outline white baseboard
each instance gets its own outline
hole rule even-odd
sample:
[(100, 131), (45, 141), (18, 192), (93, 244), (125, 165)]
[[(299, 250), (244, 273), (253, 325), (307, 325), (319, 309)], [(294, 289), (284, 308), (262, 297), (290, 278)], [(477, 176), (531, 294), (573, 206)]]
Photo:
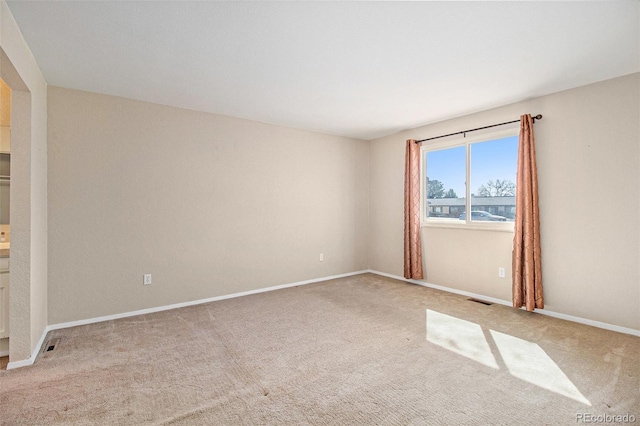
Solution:
[(0, 357), (4, 357), (9, 355), (9, 351), (0, 351)]
[(36, 347), (33, 351), (30, 358), (23, 360), (8, 363), (7, 369), (12, 369), (31, 365), (35, 362), (36, 358), (39, 353), (46, 336), (50, 331), (83, 325), (140, 315), (158, 312), (207, 303), (254, 294), (320, 282), (335, 279), (362, 274), (369, 271), (366, 270), (352, 272), (302, 281), (242, 292), (174, 304), (139, 310), (104, 316), (87, 319), (49, 325), (45, 329)]
[(128, 317), (158, 312), (185, 307), (218, 301), (233, 298), (266, 292), (287, 288), (330, 280), (362, 274), (368, 272), (365, 270), (308, 280), (258, 289), (242, 292), (185, 302), (133, 311), (110, 315), (87, 319), (68, 322), (55, 324), (48, 326), (49, 330), (55, 330), (101, 322)]
[(7, 366), (7, 370), (32, 365), (35, 361), (39, 353), (42, 346), (47, 335), (51, 328), (48, 325), (43, 331), (39, 340), (32, 352), (30, 358), (24, 360), (16, 361), (10, 361)]
[[(358, 271), (275, 286), (242, 292), (174, 304), (116, 314), (50, 325), (45, 328), (29, 359), (9, 362), (6, 370), (32, 365), (36, 359), (47, 335), (50, 331), (134, 316), (158, 312), (239, 297), (287, 288), (367, 273), (371, 273), (439, 290), (475, 298), (502, 305), (511, 306), (511, 302), (478, 294), (433, 284), (417, 280), (408, 280), (403, 277), (370, 269)], [(640, 337), (640, 330), (633, 329), (551, 311), (537, 309), (533, 312), (561, 319)]]
[[(624, 327), (602, 322), (574, 316), (566, 314), (551, 311), (544, 309), (535, 309), (533, 312), (556, 318), (583, 324), (621, 333), (628, 334), (640, 337), (640, 330)], [(489, 302), (508, 306), (512, 306), (512, 302), (474, 293), (437, 285), (417, 280), (407, 279), (403, 277), (374, 270), (367, 270), (367, 272), (419, 285), (439, 290), (488, 301)]]

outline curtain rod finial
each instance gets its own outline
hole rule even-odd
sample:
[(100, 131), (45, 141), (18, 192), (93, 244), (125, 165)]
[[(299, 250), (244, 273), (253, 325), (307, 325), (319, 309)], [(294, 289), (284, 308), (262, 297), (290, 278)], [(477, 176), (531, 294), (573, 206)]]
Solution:
[(544, 117), (540, 114), (537, 115), (532, 118), (535, 120), (539, 120), (543, 118)]

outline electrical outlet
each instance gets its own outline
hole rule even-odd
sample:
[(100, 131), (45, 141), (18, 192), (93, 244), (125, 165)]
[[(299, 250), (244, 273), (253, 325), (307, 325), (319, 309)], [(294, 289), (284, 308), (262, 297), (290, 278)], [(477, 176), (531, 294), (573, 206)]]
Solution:
[(144, 274), (143, 279), (143, 284), (146, 285), (150, 285), (152, 282), (152, 275), (150, 274)]
[(323, 261), (324, 259), (324, 254), (322, 253), (320, 253), (319, 257), (319, 261)]
[(501, 267), (499, 267), (498, 270), (498, 274), (499, 278), (505, 278), (505, 268)]

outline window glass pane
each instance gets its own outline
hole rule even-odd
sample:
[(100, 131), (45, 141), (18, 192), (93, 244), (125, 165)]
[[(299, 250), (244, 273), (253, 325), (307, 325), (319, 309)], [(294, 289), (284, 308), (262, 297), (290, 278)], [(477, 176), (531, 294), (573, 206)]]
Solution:
[(452, 148), (426, 152), (426, 203), (427, 215), (430, 219), (439, 220), (459, 220), (460, 214), (464, 211), (466, 191), (465, 183), (466, 167), (466, 149), (464, 145)]
[(515, 189), (517, 162), (518, 135), (489, 141), (470, 144), (471, 176), (470, 180), (471, 190), (471, 221), (513, 221), (515, 213)]

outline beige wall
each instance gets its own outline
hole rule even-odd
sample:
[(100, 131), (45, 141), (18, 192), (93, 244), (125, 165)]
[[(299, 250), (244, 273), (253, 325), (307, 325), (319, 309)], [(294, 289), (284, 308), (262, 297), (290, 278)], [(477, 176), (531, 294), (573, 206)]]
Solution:
[(3, 81), (5, 80), (0, 79), (0, 126), (7, 127), (11, 127), (11, 90), (9, 86)]
[[(0, 74), (14, 90), (14, 131), (20, 141), (12, 154), (14, 181), (12, 185), (11, 362), (30, 357), (46, 325), (136, 310), (370, 268), (397, 275), (402, 275), (402, 196), (404, 141), (512, 119), (523, 113), (542, 113), (546, 117), (536, 125), (540, 185), (545, 293), (548, 310), (640, 330), (640, 227), (639, 124), (640, 76), (636, 74), (427, 126), (367, 142), (58, 88), (51, 89), (47, 116), (47, 86), (4, 1), (0, 0)], [(511, 233), (424, 228), (427, 282), (509, 300), (510, 280), (497, 278), (497, 266), (505, 266), (510, 274)], [(153, 285), (142, 286), (142, 273), (153, 273)], [(318, 253), (325, 253), (325, 262), (318, 262)]]
[(10, 362), (14, 363), (29, 359), (36, 347), (47, 324), (47, 129), (47, 86), (39, 68), (5, 2), (0, 0), (0, 75), (12, 90), (11, 142), (12, 158), (11, 211), (10, 340)]
[[(515, 119), (524, 113), (543, 114), (544, 118), (535, 127), (537, 147), (544, 285), (547, 310), (640, 330), (640, 89), (640, 73), (615, 79), (419, 128), (371, 141), (370, 150), (370, 201), (369, 264), (372, 269), (401, 276), (403, 271), (403, 184), (405, 139), (418, 139)], [(425, 255), (426, 282), (510, 301), (510, 280), (498, 278), (497, 267), (505, 266), (509, 277), (512, 233), (429, 228), (423, 227), (423, 243)]]
[[(10, 139), (11, 117), (11, 89), (0, 77), (0, 152), (10, 152)], [(0, 232), (4, 233), (6, 241), (9, 241), (10, 236), (9, 213), (9, 203), (7, 198), (0, 194)], [(3, 191), (11, 189), (7, 184), (2, 182), (0, 191), (8, 196), (8, 194)], [(8, 341), (7, 343), (7, 351), (8, 349)], [(0, 347), (0, 352), (3, 352)]]
[[(369, 268), (402, 276), (402, 188), (405, 139), (426, 137), (511, 119), (523, 113), (543, 113), (544, 119), (536, 124), (541, 204), (545, 295), (548, 310), (640, 330), (639, 293), (640, 232), (638, 94), (639, 74), (628, 76), (396, 134), (367, 143), (247, 121), (52, 87), (49, 98), (49, 261), (49, 324), (107, 315)], [(427, 282), (509, 301), (511, 280), (497, 278), (497, 267), (505, 267), (510, 277), (512, 233), (424, 228)], [(142, 273), (153, 273), (153, 285), (142, 286)], [(624, 200), (623, 208), (610, 209)], [(322, 251), (326, 261), (317, 261)]]
[[(49, 324), (53, 324), (137, 310), (367, 269), (368, 142), (322, 134), (67, 89), (49, 87)], [(142, 280), (145, 273), (152, 273), (153, 285), (143, 287)], [(319, 261), (319, 253), (324, 253), (324, 262)]]

